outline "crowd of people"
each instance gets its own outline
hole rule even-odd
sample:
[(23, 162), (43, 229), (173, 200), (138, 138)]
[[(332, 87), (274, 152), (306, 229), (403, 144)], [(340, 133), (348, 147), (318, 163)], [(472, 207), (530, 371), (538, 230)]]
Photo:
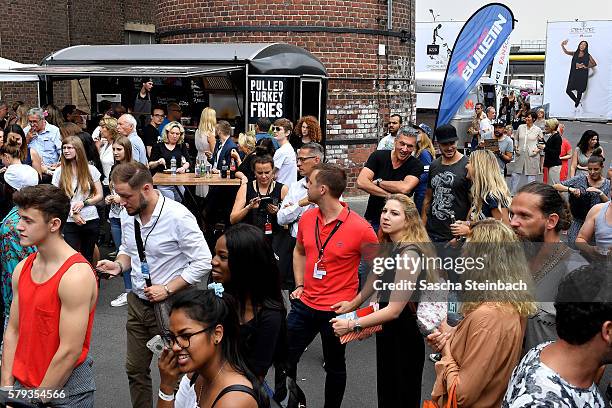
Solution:
[[(108, 108), (88, 134), (73, 107), (15, 108), (0, 137), (3, 183), (0, 234), (4, 334), (0, 383), (0, 393), (16, 389), (62, 389), (62, 395), (37, 394), (30, 402), (39, 406), (92, 407), (96, 390), (90, 348), (100, 280), (123, 276), (124, 290), (110, 305), (127, 307), (127, 343), (125, 367), (132, 407), (299, 407), (306, 398), (295, 381), (302, 355), (318, 334), (321, 339), (325, 372), (324, 407), (341, 407), (348, 378), (346, 352), (349, 341), (375, 332), (378, 407), (417, 406), (430, 397), (438, 407), (453, 399), (461, 407), (527, 407), (558, 400), (572, 406), (605, 406), (597, 385), (604, 366), (612, 361), (612, 292), (608, 275), (612, 248), (612, 212), (605, 154), (594, 131), (586, 131), (574, 151), (565, 147), (560, 122), (517, 102), (512, 94), (503, 100), (499, 121), (495, 109), (477, 104), (473, 124), (467, 134), (475, 139), (468, 155), (460, 152), (454, 126), (405, 125), (400, 115), (391, 115), (385, 135), (358, 175), (356, 186), (369, 195), (364, 218), (346, 203), (347, 173), (343, 168), (326, 162), (320, 123), (310, 115), (297, 120), (259, 118), (254, 131), (236, 134), (209, 106), (202, 111), (193, 142), (197, 155), (191, 155), (178, 104), (152, 105), (146, 80), (131, 114), (123, 107)], [(154, 186), (153, 175), (168, 168), (184, 173), (203, 161), (216, 173), (232, 167), (240, 187), (200, 186), (194, 190), (205, 210), (205, 225), (198, 224), (199, 210), (182, 204), (186, 186)], [(436, 379), (431, 393), (421, 394), (426, 345), (433, 351)], [(522, 289), (461, 291), (470, 281), (484, 286), (497, 281)], [(464, 267), (455, 262), (431, 265), (425, 259), (480, 259), (479, 267)], [(153, 390), (150, 365), (156, 355), (161, 382), (159, 390)], [(405, 265), (385, 263), (381, 271), (374, 268), (380, 258), (410, 260)], [(115, 252), (103, 257), (99, 246), (112, 239)], [(508, 119), (524, 120), (514, 130)], [(546, 183), (534, 181), (545, 169)], [(504, 177), (511, 172), (510, 189)]]

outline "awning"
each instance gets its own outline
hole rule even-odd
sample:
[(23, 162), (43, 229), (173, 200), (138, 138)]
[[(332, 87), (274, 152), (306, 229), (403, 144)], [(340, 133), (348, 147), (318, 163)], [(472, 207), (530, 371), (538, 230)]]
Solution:
[(0, 78), (0, 82), (32, 82), (39, 81), (38, 76), (30, 75), (19, 74), (15, 75), (11, 74), (5, 75), (1, 73), (3, 71), (7, 71), (18, 68), (37, 67), (37, 65), (29, 65), (23, 64), (7, 59), (0, 57)]
[(117, 65), (112, 64), (106, 65), (78, 65), (53, 65), (21, 67), (6, 70), (0, 67), (0, 75), (39, 75), (73, 77), (118, 76), (129, 77), (143, 77), (147, 76), (156, 77), (192, 77), (223, 73), (234, 71), (242, 70), (245, 66), (235, 65), (212, 65), (190, 66), (178, 66), (156, 65), (139, 66)]

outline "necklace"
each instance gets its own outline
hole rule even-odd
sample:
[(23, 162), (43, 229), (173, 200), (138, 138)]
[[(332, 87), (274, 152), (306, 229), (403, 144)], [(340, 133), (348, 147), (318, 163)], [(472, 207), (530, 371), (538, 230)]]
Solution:
[[(200, 406), (200, 401), (204, 386), (204, 380), (202, 377), (202, 382), (199, 389), (197, 400), (197, 405)], [(209, 386), (213, 386), (212, 385), (223, 369), (227, 361), (225, 361), (211, 381), (210, 380)]]
[(560, 249), (560, 243), (558, 244), (554, 244), (555, 248), (552, 253), (542, 265), (540, 269), (534, 274), (533, 279), (536, 284), (540, 282), (557, 264), (566, 254), (570, 248), (564, 244)]

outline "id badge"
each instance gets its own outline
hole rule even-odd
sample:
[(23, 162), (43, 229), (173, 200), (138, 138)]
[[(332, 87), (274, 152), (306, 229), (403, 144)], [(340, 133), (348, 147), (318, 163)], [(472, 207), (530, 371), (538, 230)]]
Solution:
[(324, 263), (322, 259), (315, 263), (314, 268), (313, 277), (317, 279), (322, 279), (326, 274), (326, 268)]
[(271, 235), (273, 232), (272, 224), (270, 222), (266, 222), (264, 226), (264, 231), (265, 235)]

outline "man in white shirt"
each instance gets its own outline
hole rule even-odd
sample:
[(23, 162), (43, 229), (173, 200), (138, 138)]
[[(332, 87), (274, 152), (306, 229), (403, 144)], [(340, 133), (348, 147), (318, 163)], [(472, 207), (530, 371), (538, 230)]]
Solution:
[(133, 160), (146, 165), (148, 164), (147, 153), (145, 146), (142, 140), (138, 135), (136, 130), (137, 128), (137, 120), (130, 114), (124, 114), (118, 119), (117, 128), (118, 132), (129, 139), (132, 145)]
[(282, 118), (275, 121), (272, 128), (273, 130), (274, 138), (280, 146), (275, 152), (273, 157), (276, 176), (276, 181), (286, 185), (289, 185), (297, 180), (297, 174), (296, 155), (289, 141), (289, 136), (293, 128), (292, 122), (284, 118)]
[[(122, 213), (121, 223), (122, 233), (122, 242), (115, 262), (104, 260), (97, 263), (99, 269), (115, 276), (131, 267), (132, 291), (128, 296), (127, 343), (126, 368), (133, 407), (152, 407), (152, 388), (149, 368), (153, 353), (147, 348), (146, 343), (165, 328), (159, 328), (153, 304), (165, 301), (169, 296), (201, 281), (211, 269), (211, 254), (195, 218), (183, 205), (165, 197), (153, 188), (151, 173), (143, 164), (132, 162), (116, 166), (112, 174), (112, 181), (126, 211)], [(136, 242), (135, 227), (136, 221), (139, 226), (150, 277), (144, 273)]]
[(382, 138), (377, 146), (377, 150), (393, 150), (395, 145), (395, 138), (402, 124), (402, 120), (401, 116), (397, 114), (390, 115), (388, 127), (389, 133)]
[(479, 132), (480, 138), (480, 142), (487, 139), (493, 139), (494, 130), (493, 125), (493, 121), (495, 118), (496, 112), (494, 107), (491, 106), (486, 109), (486, 117), (480, 120), (480, 127)]
[(297, 161), (297, 166), (300, 174), (303, 178), (291, 184), (287, 194), (281, 205), (281, 209), (277, 212), (277, 221), (279, 225), (284, 225), (291, 226), (291, 237), (296, 238), (297, 236), (298, 222), (304, 212), (315, 207), (315, 204), (309, 202), (307, 197), (308, 179), (314, 167), (323, 161), (324, 155), (324, 149), (320, 144), (312, 142), (304, 145), (298, 150)]

